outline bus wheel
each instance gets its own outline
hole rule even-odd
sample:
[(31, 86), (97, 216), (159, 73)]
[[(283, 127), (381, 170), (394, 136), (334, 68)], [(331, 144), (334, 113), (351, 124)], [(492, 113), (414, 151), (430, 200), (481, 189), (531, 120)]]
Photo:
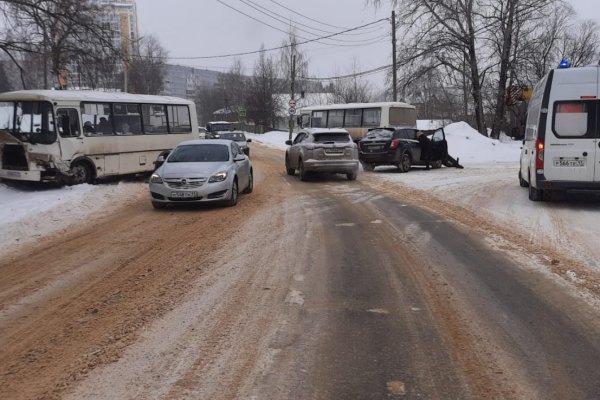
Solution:
[(87, 163), (81, 162), (76, 162), (71, 168), (72, 175), (71, 182), (74, 185), (86, 183), (92, 183), (92, 177), (90, 168)]

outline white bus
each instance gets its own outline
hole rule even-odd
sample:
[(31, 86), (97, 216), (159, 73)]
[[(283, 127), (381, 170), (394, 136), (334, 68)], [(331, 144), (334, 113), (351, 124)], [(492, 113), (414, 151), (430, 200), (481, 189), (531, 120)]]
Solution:
[(373, 103), (359, 103), (335, 104), (304, 107), (299, 110), (299, 125), (303, 128), (307, 127), (334, 128), (345, 128), (356, 142), (365, 136), (369, 129), (380, 127), (409, 128), (416, 128), (416, 106), (401, 102), (375, 102)]
[(0, 178), (9, 180), (32, 181), (55, 181), (75, 184), (92, 182), (97, 178), (146, 172), (154, 170), (154, 160), (183, 141), (198, 138), (197, 117), (194, 102), (172, 97), (89, 91), (28, 90), (0, 94)]

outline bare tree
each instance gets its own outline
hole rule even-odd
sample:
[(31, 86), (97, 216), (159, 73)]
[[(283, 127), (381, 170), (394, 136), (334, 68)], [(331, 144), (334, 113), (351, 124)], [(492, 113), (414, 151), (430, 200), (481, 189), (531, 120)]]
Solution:
[[(485, 48), (478, 39), (480, 35), (486, 28), (487, 23), (480, 2), (475, 0), (391, 0), (399, 9), (400, 28), (403, 32), (400, 46), (403, 50), (399, 55), (399, 68), (403, 68), (408, 65), (426, 64), (428, 69), (435, 69), (442, 66), (465, 77), (465, 87), (470, 87), (477, 129), (485, 135), (487, 129), (484, 114), (483, 86), (488, 68), (481, 66), (480, 57), (486, 58)], [(371, 0), (370, 2), (376, 5), (380, 4), (381, 0)]]
[(587, 65), (593, 63), (598, 63), (599, 43), (598, 27), (597, 23), (591, 20), (585, 20), (573, 27), (567, 31), (560, 48), (560, 54), (562, 59), (569, 60), (574, 67)]
[[(330, 87), (331, 95), (330, 95), (332, 103), (352, 103), (367, 102), (371, 101), (373, 95), (368, 82), (357, 75), (360, 69), (356, 58), (353, 62), (352, 67), (348, 76), (338, 78), (333, 81)], [(340, 75), (337, 72), (336, 75)]]
[(244, 67), (240, 59), (235, 58), (231, 67), (225, 74), (220, 74), (217, 85), (221, 92), (220, 96), (223, 100), (223, 104), (222, 108), (227, 108), (236, 111), (245, 106), (245, 102), (247, 97), (248, 83), (249, 78), (243, 74)]
[(129, 67), (128, 91), (132, 93), (150, 94), (155, 95), (160, 93), (164, 88), (165, 64), (168, 54), (157, 38), (151, 35), (148, 35), (140, 40), (139, 55), (134, 57)]
[(96, 1), (88, 0), (5, 0), (0, 2), (0, 16), (4, 30), (0, 35), (0, 48), (15, 64), (21, 72), (22, 85), (26, 86), (24, 65), (22, 61), (22, 55), (30, 53), (39, 54), (43, 65), (44, 75), (44, 87), (51, 87), (48, 73), (53, 75), (57, 86), (63, 88), (66, 84), (65, 79), (76, 59), (84, 57), (88, 59), (94, 58), (94, 53), (89, 52), (90, 44), (94, 44), (118, 54), (119, 49), (114, 49), (110, 29), (102, 25), (101, 21), (97, 18), (101, 11), (100, 5)]
[[(277, 117), (277, 113), (282, 107), (276, 94), (281, 93), (282, 89), (282, 83), (280, 79), (275, 61), (271, 58), (263, 51), (260, 56), (254, 68), (254, 74), (250, 81), (247, 100), (246, 99), (248, 119), (255, 121), (255, 124), (274, 128)], [(260, 49), (264, 50), (264, 46)]]

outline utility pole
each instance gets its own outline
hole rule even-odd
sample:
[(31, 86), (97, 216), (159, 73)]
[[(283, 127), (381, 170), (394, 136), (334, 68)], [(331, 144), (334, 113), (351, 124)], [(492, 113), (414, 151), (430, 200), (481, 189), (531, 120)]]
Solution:
[(296, 47), (292, 46), (291, 79), (291, 97), (289, 103), (289, 140), (292, 140), (292, 136), (294, 125), (294, 120), (293, 120), (295, 112), (295, 105), (296, 107), (295, 98), (295, 90), (296, 68), (296, 59), (295, 48)]
[(393, 67), (393, 101), (396, 102), (397, 100), (397, 66), (396, 43), (396, 14), (394, 9), (392, 12), (392, 44), (393, 50), (392, 55), (393, 63), (392, 61)]

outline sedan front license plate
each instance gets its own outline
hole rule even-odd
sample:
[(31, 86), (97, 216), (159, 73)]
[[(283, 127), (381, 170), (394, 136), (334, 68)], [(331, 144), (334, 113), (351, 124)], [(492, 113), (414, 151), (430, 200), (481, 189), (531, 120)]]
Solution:
[(174, 198), (196, 198), (198, 197), (198, 193), (196, 192), (171, 192), (171, 197)]
[(553, 165), (556, 167), (585, 167), (585, 159), (557, 159), (553, 160)]

